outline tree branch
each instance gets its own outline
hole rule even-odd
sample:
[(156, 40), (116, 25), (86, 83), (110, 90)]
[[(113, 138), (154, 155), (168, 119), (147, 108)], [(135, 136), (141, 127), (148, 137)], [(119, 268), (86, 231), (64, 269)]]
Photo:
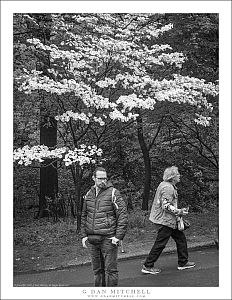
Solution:
[(199, 154), (212, 164), (216, 169), (218, 169), (218, 165), (207, 156), (203, 153), (203, 149), (201, 144), (200, 147), (199, 147), (193, 143), (187, 138), (185, 133), (181, 130), (180, 125), (170, 116), (171, 121), (175, 124), (185, 141), (194, 148), (198, 150)]
[(150, 151), (153, 146), (158, 135), (161, 129), (163, 120), (164, 120), (165, 116), (162, 116), (161, 120), (158, 127), (155, 135), (152, 141), (148, 146), (148, 151)]

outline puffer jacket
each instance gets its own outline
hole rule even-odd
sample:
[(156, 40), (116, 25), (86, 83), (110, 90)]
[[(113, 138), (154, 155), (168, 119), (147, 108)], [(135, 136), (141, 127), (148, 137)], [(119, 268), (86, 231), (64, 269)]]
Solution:
[(177, 227), (177, 216), (181, 215), (181, 210), (177, 208), (178, 204), (178, 197), (177, 190), (175, 186), (169, 182), (162, 181), (159, 185), (156, 192), (153, 204), (151, 210), (149, 220), (156, 224), (159, 224), (164, 225), (170, 227), (174, 229)]
[(114, 236), (120, 240), (124, 238), (126, 232), (128, 221), (128, 217), (126, 205), (118, 190), (115, 190), (116, 203), (119, 208), (115, 208), (112, 199), (112, 194), (113, 186), (109, 181), (105, 189), (101, 189), (98, 195), (96, 197), (96, 189), (94, 185), (87, 193), (84, 200), (82, 213), (81, 220), (81, 238), (85, 237), (91, 234), (104, 235), (102, 236), (112, 237)]

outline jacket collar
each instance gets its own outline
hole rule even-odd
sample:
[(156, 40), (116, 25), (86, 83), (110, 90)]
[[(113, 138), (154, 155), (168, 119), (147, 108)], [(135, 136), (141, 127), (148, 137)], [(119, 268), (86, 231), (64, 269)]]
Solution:
[(174, 184), (172, 184), (175, 190), (177, 190), (177, 186)]
[(176, 191), (178, 189), (176, 185), (170, 181), (163, 181), (167, 183), (168, 183), (173, 186)]
[(95, 196), (99, 195), (101, 193), (111, 187), (113, 187), (113, 185), (109, 180), (106, 185), (106, 188), (103, 188), (98, 191), (98, 195), (97, 192), (96, 187), (94, 184), (91, 189)]

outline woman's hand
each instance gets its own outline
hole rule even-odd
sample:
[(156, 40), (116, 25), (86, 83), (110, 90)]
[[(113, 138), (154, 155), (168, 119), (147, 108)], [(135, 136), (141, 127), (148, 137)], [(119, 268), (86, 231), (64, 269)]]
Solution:
[(88, 238), (89, 237), (86, 237), (82, 238), (82, 246), (85, 248), (87, 248), (86, 242)]
[(184, 208), (180, 209), (179, 217), (180, 216), (187, 215), (188, 213), (188, 209), (190, 208), (186, 207), (188, 208)]
[(187, 208), (183, 208), (183, 215), (187, 215), (189, 210), (189, 207), (185, 207)]

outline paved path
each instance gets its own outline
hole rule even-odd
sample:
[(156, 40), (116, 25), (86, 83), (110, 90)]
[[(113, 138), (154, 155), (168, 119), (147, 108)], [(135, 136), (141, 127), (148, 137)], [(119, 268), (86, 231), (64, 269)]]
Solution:
[[(146, 275), (141, 273), (141, 267), (144, 259), (138, 258), (125, 260), (119, 262), (119, 273), (120, 275), (119, 286), (126, 287), (141, 287), (145, 286), (150, 287), (217, 287), (219, 284), (218, 274), (219, 270), (218, 257), (218, 250), (215, 248), (210, 248), (208, 249), (204, 249), (192, 251), (189, 252), (189, 259), (196, 262), (196, 267), (189, 270), (179, 271), (176, 269), (177, 265), (177, 258), (176, 253), (168, 254), (162, 254), (158, 262), (157, 266), (161, 268), (162, 272), (157, 275)], [(93, 286), (92, 282), (93, 278), (90, 265), (85, 265), (75, 267), (77, 268), (59, 270), (40, 273), (15, 275), (14, 278), (14, 286), (71, 286), (88, 287)]]

